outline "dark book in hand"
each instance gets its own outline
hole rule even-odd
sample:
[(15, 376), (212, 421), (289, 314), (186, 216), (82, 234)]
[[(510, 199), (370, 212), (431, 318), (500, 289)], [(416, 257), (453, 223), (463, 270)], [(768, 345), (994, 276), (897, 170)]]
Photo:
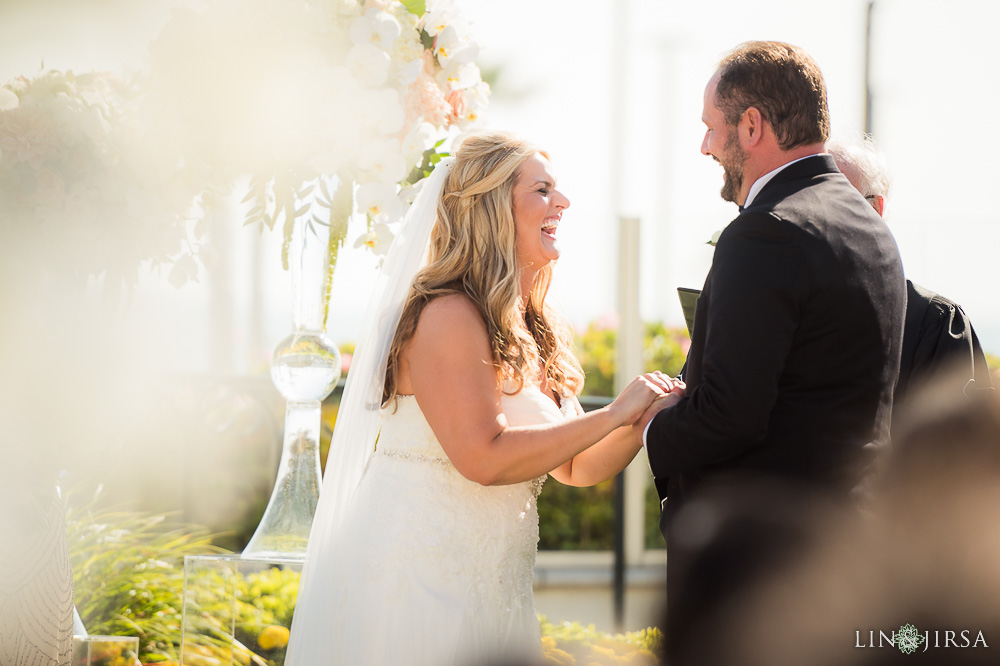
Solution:
[(701, 290), (682, 287), (678, 287), (677, 290), (689, 335), (693, 335), (695, 312), (696, 305), (698, 298), (701, 294)]

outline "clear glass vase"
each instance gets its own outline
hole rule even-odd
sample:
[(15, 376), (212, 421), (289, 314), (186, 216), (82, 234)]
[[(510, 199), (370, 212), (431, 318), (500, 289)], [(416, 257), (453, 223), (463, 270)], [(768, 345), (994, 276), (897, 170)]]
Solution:
[(311, 525), (320, 493), (321, 479), (319, 448), (321, 402), (335, 387), (341, 375), (341, 356), (339, 350), (325, 334), (326, 304), (326, 278), (329, 267), (328, 248), (329, 228), (317, 225), (308, 228), (305, 216), (297, 220), (289, 250), (289, 266), (292, 282), (293, 332), (277, 344), (270, 365), (272, 381), (286, 400), (283, 445), (276, 481), (264, 515), (242, 555), (248, 558), (304, 559)]

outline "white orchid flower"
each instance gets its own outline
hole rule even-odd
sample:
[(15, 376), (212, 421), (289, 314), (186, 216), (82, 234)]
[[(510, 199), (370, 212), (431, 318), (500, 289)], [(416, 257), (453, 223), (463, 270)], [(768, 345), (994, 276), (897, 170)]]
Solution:
[(450, 2), (427, 2), (427, 12), (424, 16), (424, 31), (432, 37), (436, 36), (455, 21), (457, 17), (457, 12)]
[(382, 85), (387, 78), (391, 61), (390, 56), (384, 51), (370, 44), (356, 44), (347, 55), (346, 65), (356, 80), (362, 85), (368, 87), (376, 87)]
[(477, 85), (482, 82), (481, 74), (479, 69), (473, 62), (463, 62), (454, 59), (449, 62), (447, 67), (443, 67), (438, 79), (443, 85), (452, 90), (470, 88)]
[(349, 31), (352, 42), (356, 45), (368, 44), (387, 51), (401, 35), (401, 27), (397, 19), (390, 14), (373, 7), (368, 9), (364, 15), (354, 20), (351, 24)]
[(376, 255), (381, 257), (385, 255), (391, 245), (394, 238), (393, 232), (386, 224), (380, 223), (375, 223), (370, 230), (358, 238), (354, 244), (354, 248), (367, 247)]
[(424, 66), (422, 57), (410, 61), (399, 68), (399, 80), (404, 86), (408, 86), (414, 83), (417, 79)]
[(432, 49), (434, 54), (443, 67), (447, 65), (457, 54), (465, 48), (465, 44), (454, 27), (449, 25), (439, 32), (435, 37)]
[(472, 63), (478, 55), (478, 46), (454, 25), (449, 25), (435, 37), (432, 49), (433, 53), (442, 67), (447, 68), (453, 61), (457, 64)]
[(404, 138), (401, 144), (401, 151), (407, 163), (415, 164), (419, 163), (426, 149), (431, 146), (437, 133), (433, 125), (426, 122), (422, 122), (411, 130)]
[(416, 197), (422, 189), (427, 179), (423, 177), (422, 179), (413, 184), (409, 184), (402, 188), (398, 195), (403, 202), (408, 206), (413, 203)]
[(487, 108), (489, 100), (490, 88), (486, 82), (480, 81), (478, 84), (464, 91), (466, 106), (466, 112), (463, 118), (464, 121), (471, 123), (478, 121)]
[(367, 171), (379, 182), (393, 186), (405, 178), (408, 172), (407, 163), (400, 151), (400, 146), (397, 140), (374, 139), (361, 146), (358, 163), (361, 168)]
[(488, 99), (489, 87), (484, 81), (471, 88), (465, 89), (454, 89), (447, 95), (446, 99), (450, 107), (450, 115), (452, 122), (457, 123), (460, 128), (464, 130), (470, 125), (480, 121)]
[(407, 207), (397, 193), (396, 185), (377, 182), (369, 182), (359, 186), (356, 195), (357, 210), (368, 216), (376, 222), (383, 223), (395, 221), (401, 218)]

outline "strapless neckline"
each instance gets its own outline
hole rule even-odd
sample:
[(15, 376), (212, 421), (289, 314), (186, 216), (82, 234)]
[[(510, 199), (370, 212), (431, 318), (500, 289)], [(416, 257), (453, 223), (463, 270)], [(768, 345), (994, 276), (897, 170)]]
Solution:
[[(549, 402), (557, 409), (561, 409), (561, 403), (557, 403), (548, 396), (546, 392), (542, 391), (539, 385), (529, 384), (525, 384), (519, 392), (515, 393), (502, 393), (502, 398), (506, 397), (509, 398), (519, 395), (525, 391), (530, 389)], [(403, 399), (415, 399), (415, 394), (404, 394), (398, 393), (395, 397)]]

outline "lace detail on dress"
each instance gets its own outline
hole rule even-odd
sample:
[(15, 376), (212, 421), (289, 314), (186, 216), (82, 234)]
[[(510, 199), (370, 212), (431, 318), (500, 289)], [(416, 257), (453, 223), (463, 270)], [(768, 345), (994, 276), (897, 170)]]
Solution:
[(537, 499), (540, 495), (543, 486), (549, 475), (544, 475), (528, 482), (530, 488), (534, 497)]
[[(521, 483), (486, 487), (463, 477), (446, 456), (414, 398), (401, 396), (394, 409), (383, 410), (380, 436), (339, 541), (349, 546), (337, 550), (337, 579), (334, 588), (324, 592), (337, 599), (334, 615), (324, 619), (330, 665), (366, 665), (451, 666), (488, 662), (501, 656), (531, 662), (540, 658), (540, 632), (533, 599), (533, 572), (539, 537), (537, 499), (547, 475)], [(528, 388), (516, 395), (502, 397), (504, 411), (512, 425), (535, 425), (565, 418), (551, 400)]]

